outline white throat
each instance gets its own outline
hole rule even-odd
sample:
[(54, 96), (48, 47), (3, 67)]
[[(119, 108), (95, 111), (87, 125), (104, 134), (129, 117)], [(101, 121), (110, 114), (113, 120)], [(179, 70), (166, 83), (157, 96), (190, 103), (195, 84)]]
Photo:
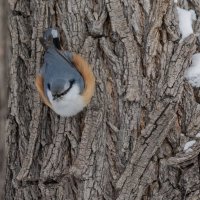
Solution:
[(80, 93), (80, 90), (77, 84), (74, 84), (68, 93), (66, 94), (60, 99), (53, 100), (53, 97), (50, 90), (47, 89), (47, 95), (52, 105), (54, 111), (59, 115), (65, 117), (73, 116), (75, 115), (82, 110), (85, 106), (82, 96), (78, 93)]

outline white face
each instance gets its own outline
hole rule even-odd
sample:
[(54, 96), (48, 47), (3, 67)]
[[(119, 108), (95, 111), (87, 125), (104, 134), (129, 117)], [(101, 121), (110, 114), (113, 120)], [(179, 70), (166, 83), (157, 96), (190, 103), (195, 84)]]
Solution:
[(68, 93), (61, 97), (57, 99), (53, 100), (53, 97), (50, 90), (48, 88), (47, 91), (47, 95), (52, 105), (53, 109), (58, 115), (67, 117), (76, 115), (76, 114), (82, 110), (85, 106), (82, 96), (80, 94), (80, 90), (77, 84), (73, 84), (72, 88), (70, 89)]

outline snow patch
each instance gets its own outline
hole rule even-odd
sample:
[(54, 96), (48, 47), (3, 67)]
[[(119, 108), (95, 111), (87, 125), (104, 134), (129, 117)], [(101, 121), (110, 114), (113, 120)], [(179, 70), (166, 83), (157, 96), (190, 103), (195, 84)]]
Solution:
[(197, 136), (195, 137), (200, 138), (200, 132), (195, 135)]
[(185, 71), (185, 77), (192, 86), (196, 87), (200, 87), (200, 53), (197, 53), (193, 55), (192, 58), (192, 63), (190, 67)]
[(174, 3), (178, 3), (178, 0), (174, 0)]
[(187, 142), (184, 147), (184, 151), (187, 152), (188, 152), (192, 151), (191, 147), (196, 143), (196, 140), (192, 140), (192, 141)]
[(194, 151), (190, 148), (185, 151), (187, 153), (192, 152)]
[(190, 11), (183, 9), (179, 7), (177, 7), (177, 9), (179, 20), (179, 25), (180, 31), (182, 35), (182, 39), (186, 38), (188, 36), (193, 33), (192, 23), (194, 19), (195, 21), (196, 19), (196, 15), (194, 11), (195, 10), (190, 10)]
[(191, 10), (188, 11), (191, 13), (192, 20), (196, 21), (197, 19), (195, 11), (191, 9)]

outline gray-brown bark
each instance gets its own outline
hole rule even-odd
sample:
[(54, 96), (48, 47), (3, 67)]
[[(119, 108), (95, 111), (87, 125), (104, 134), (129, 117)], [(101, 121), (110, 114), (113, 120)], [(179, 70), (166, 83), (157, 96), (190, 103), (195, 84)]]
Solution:
[(0, 37), (0, 199), (3, 199), (4, 196), (3, 191), (4, 193), (5, 177), (5, 156), (6, 152), (5, 147), (5, 140), (6, 136), (5, 131), (6, 114), (7, 110), (7, 71), (7, 36), (8, 32), (7, 27), (6, 13), (7, 5), (5, 0), (1, 0), (3, 1), (0, 1), (0, 28), (1, 32)]
[[(198, 51), (198, 39), (194, 34), (182, 41), (179, 31), (175, 1), (157, 0), (149, 1), (90, 0), (61, 0), (43, 1), (9, 0), (10, 8), (9, 24), (12, 46), (12, 58), (10, 62), (10, 84), (8, 130), (8, 143), (9, 147), (7, 169), (6, 194), (5, 199), (9, 200), (14, 199), (26, 200), (33, 199), (85, 199), (127, 200), (131, 199), (196, 200), (200, 199), (200, 156), (199, 139), (194, 137), (200, 129), (200, 117), (199, 92), (191, 87), (184, 79), (184, 71), (190, 64), (192, 54)], [(35, 75), (41, 64), (43, 49), (39, 42), (39, 38), (44, 30), (52, 25), (60, 28), (64, 47), (72, 51), (80, 53), (91, 63), (97, 82), (95, 95), (89, 106), (76, 117), (66, 118), (59, 117), (42, 104), (36, 91), (34, 84)], [(197, 1), (191, 0), (189, 4), (182, 0), (180, 6), (193, 8), (199, 17), (200, 7)], [(184, 144), (193, 138), (197, 141), (193, 147), (193, 151), (188, 153), (183, 152)], [(199, 33), (200, 21), (198, 17), (195, 23), (195, 33)]]

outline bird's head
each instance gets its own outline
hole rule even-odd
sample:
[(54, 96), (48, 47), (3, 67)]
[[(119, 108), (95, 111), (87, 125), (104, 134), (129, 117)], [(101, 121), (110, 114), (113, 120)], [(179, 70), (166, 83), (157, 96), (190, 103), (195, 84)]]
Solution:
[(47, 95), (50, 102), (54, 111), (61, 116), (71, 116), (75, 115), (79, 112), (85, 107), (85, 103), (80, 93), (80, 86), (77, 81), (76, 82), (73, 78), (68, 81), (61, 79), (56, 79), (56, 80), (51, 83), (50, 85), (50, 82), (47, 86)]
[(53, 81), (52, 82), (47, 84), (47, 87), (51, 94), (51, 95), (50, 99), (54, 101), (58, 101), (63, 99), (63, 98), (69, 94), (69, 93), (73, 88), (75, 84), (75, 80), (73, 79), (72, 79), (68, 81), (67, 81), (63, 79), (57, 79)]

